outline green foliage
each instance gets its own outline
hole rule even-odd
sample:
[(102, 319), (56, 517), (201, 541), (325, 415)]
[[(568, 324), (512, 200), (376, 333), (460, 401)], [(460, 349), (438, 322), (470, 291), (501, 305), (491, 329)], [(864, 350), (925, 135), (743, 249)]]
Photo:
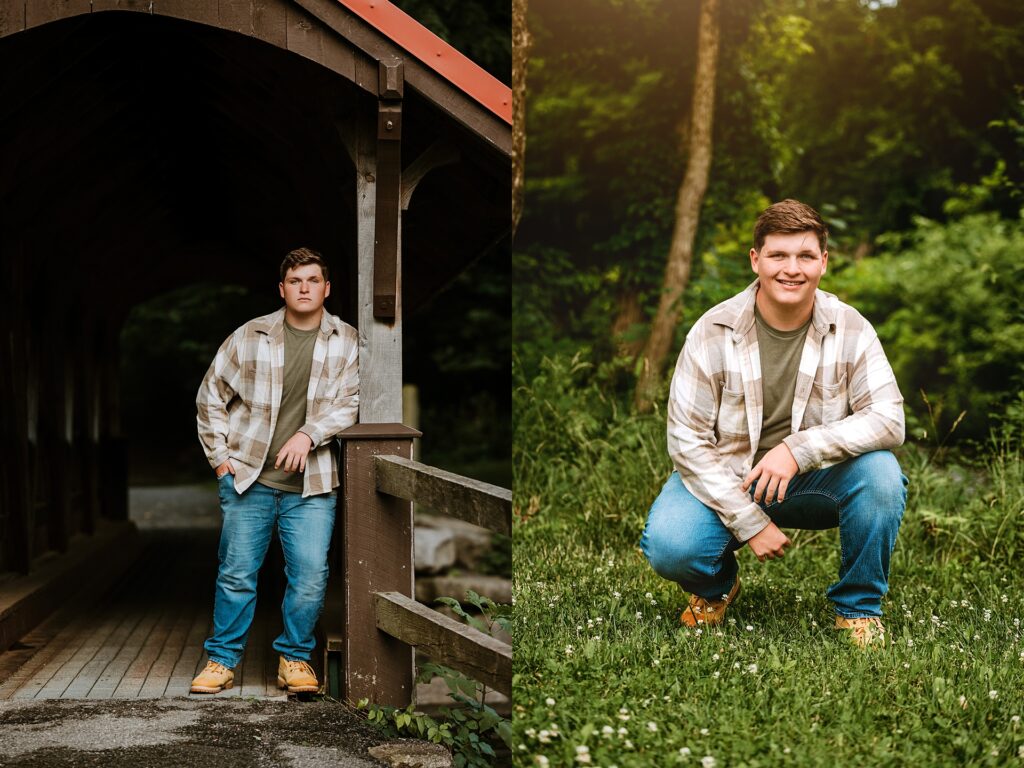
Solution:
[[(919, 394), (923, 391), (935, 412), (936, 427), (944, 433), (963, 410), (967, 412), (958, 432), (959, 437), (983, 438), (987, 432), (989, 414), (1000, 412), (1009, 398), (1024, 385), (1024, 292), (1019, 288), (1024, 277), (1024, 264), (1018, 256), (1024, 246), (1024, 220), (1006, 220), (991, 213), (975, 214), (945, 224), (919, 219), (911, 232), (880, 238), (881, 255), (850, 265), (830, 280), (827, 287), (861, 310), (874, 323), (908, 404), (918, 423), (925, 421), (927, 406)], [(917, 427), (922, 438), (926, 428)]]
[(909, 481), (908, 505), (892, 562), (889, 594), (883, 604), (891, 646), (872, 653), (854, 653), (833, 631), (831, 608), (824, 594), (841, 565), (837, 531), (791, 531), (794, 546), (783, 560), (760, 565), (744, 548), (738, 552), (745, 591), (720, 630), (685, 630), (677, 622), (686, 595), (654, 573), (637, 549), (647, 510), (672, 468), (664, 449), (664, 417), (638, 417), (617, 406), (595, 367), (582, 357), (547, 359), (533, 378), (517, 374), (515, 456), (515, 703), (516, 765), (531, 766), (540, 754), (554, 767), (585, 763), (635, 768), (657, 765), (698, 765), (709, 756), (720, 766), (829, 765), (837, 758), (865, 765), (1003, 765), (1014, 761), (1024, 746), (1020, 690), (1024, 689), (1024, 584), (1019, 567), (1024, 535), (1017, 522), (1024, 505), (1024, 391), (1006, 406), (986, 444), (972, 456), (942, 445), (942, 438), (903, 447), (898, 456)]
[(511, 3), (493, 3), (482, 0), (395, 0), (395, 4), (430, 30), (507, 85), (511, 80)]
[[(440, 720), (416, 710), (413, 703), (404, 708), (370, 704), (367, 699), (359, 700), (357, 708), (367, 710), (367, 720), (392, 737), (405, 736), (423, 739), (446, 746), (452, 753), (456, 768), (485, 768), (494, 765), (498, 743), (512, 749), (511, 723), (485, 703), (485, 687), (452, 668), (428, 661), (418, 666), (417, 682), (428, 682), (436, 677), (442, 678), (448, 687), (449, 695), (458, 707), (440, 709)], [(468, 614), (457, 599), (443, 596), (435, 601), (445, 605), (479, 631), (492, 635), (496, 627), (509, 632), (511, 620), (511, 606), (501, 605), (471, 590), (467, 590), (465, 601), (477, 609), (479, 616)]]

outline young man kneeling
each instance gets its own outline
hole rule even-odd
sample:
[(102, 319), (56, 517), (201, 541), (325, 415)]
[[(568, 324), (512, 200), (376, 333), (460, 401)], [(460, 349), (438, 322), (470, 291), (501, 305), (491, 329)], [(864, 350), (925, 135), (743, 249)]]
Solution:
[(782, 557), (790, 541), (780, 528), (822, 529), (840, 527), (841, 562), (837, 581), (826, 591), (836, 611), (836, 627), (846, 631), (857, 646), (885, 643), (880, 601), (887, 591), (890, 559), (905, 506), (907, 481), (891, 451), (904, 440), (903, 399), (874, 329), (857, 311), (817, 287), (827, 268), (827, 228), (818, 213), (803, 203), (787, 199), (766, 209), (756, 222), (750, 260), (757, 279), (746, 290), (706, 312), (691, 329), (675, 368), (668, 405), (668, 450), (676, 468), (650, 510), (640, 546), (656, 572), (693, 594), (680, 619), (687, 626), (719, 624), (741, 589), (735, 552), (746, 543), (760, 561)]

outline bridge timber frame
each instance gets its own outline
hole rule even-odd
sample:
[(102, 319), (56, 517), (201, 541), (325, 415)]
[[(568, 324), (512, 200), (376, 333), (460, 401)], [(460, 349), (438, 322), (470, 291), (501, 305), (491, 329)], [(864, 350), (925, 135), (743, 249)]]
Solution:
[[(328, 115), (351, 172), (345, 194), (353, 228), (333, 255), (352, 287), (332, 298), (331, 310), (359, 328), (361, 361), (360, 424), (342, 443), (347, 480), (364, 449), (407, 457), (412, 432), (402, 426), (402, 326), (405, 313), (422, 304), (495, 243), (507, 242), (510, 226), (501, 219), (501, 190), (509, 191), (511, 142), (511, 91), (388, 4), (349, 0), (0, 0), (0, 51), (10, 42), (32, 53), (28, 41), (48, 37), (49, 51), (58, 50), (88, 24), (95, 30), (107, 18), (142, 29), (147, 17), (171, 31), (216, 30), (240, 50), (249, 44), (273, 47), (313, 64), (347, 85), (340, 107), (327, 87), (316, 115)], [(33, 579), (53, 554), (69, 557), (90, 537), (100, 559), (113, 551), (132, 552), (127, 500), (128, 450), (120, 422), (118, 382), (119, 334), (130, 305), (92, 306), (75, 285), (75, 274), (54, 292), (53, 303), (63, 309), (36, 322), (23, 287), (33, 274), (29, 240), (2, 233), (0, 240), (0, 301), (9, 310), (0, 314), (0, 449), (8, 459), (0, 468), (0, 569)], [(472, 208), (466, 192), (481, 184), (480, 213), (468, 227), (462, 252), (452, 245), (460, 226), (439, 214), (414, 194), (421, 182), (448, 189)], [(0, 118), (14, 118), (31, 110), (42, 90), (68, 87), (59, 80), (93, 52), (86, 44), (55, 76), (29, 87), (0, 77)], [(57, 587), (27, 593), (19, 602), (0, 606), (0, 641), (8, 645), (42, 616)], [(412, 648), (403, 642), (393, 658), (403, 683), (377, 686), (371, 700), (396, 704), (411, 693)], [(0, 189), (0, 209), (12, 203), (0, 229), (10, 231), (32, 204), (31, 194), (21, 201), (13, 186)], [(91, 112), (83, 101), (83, 124), (97, 132), (131, 106), (112, 105)], [(126, 228), (122, 251), (144, 250), (149, 222), (140, 216)], [(111, 197), (138, 173), (125, 165), (98, 182), (100, 193)], [(23, 153), (0, 148), (0, 178), (22, 179)], [(58, 126), (19, 137), (36, 154), (59, 137)], [(374, 504), (408, 516), (411, 527), (411, 502), (379, 493), (373, 485)], [(277, 124), (253, 126), (252, 131), (293, 146), (299, 135), (282, 135)], [(280, 259), (285, 233), (275, 233), (264, 259)], [(191, 254), (191, 265), (207, 263), (215, 251), (204, 245)], [(46, 344), (47, 337), (70, 332), (73, 341), (66, 346)], [(101, 153), (85, 147), (82, 161), (101, 167)], [(237, 108), (244, 96), (224, 93), (225, 110)], [(170, 283), (169, 273), (154, 267), (155, 285)], [(411, 595), (409, 589), (388, 587), (377, 592)], [(427, 223), (444, 218), (436, 232)], [(348, 506), (341, 515), (356, 516)]]

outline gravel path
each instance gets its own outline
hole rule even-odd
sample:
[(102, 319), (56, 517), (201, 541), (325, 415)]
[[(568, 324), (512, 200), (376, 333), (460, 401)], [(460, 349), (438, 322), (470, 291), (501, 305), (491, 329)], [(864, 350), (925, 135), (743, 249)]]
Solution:
[(368, 747), (388, 742), (351, 710), (336, 702), (308, 701), (209, 700), (165, 699), (141, 701), (22, 701), (0, 702), (0, 766), (24, 768), (68, 768), (93, 765), (108, 768), (160, 768), (216, 765), (220, 768), (267, 766), (371, 768), (384, 765), (367, 754)]

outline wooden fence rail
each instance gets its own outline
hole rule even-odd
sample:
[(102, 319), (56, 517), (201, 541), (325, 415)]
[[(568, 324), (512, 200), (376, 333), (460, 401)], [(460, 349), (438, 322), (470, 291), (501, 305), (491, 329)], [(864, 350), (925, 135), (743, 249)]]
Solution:
[(325, 667), (327, 690), (333, 696), (351, 701), (365, 698), (374, 703), (405, 707), (414, 695), (414, 648), (420, 648), (436, 662), (450, 666), (507, 695), (511, 695), (511, 646), (418, 603), (414, 598), (414, 575), (412, 502), (422, 504), (438, 514), (447, 515), (508, 535), (511, 531), (511, 491), (412, 461), (412, 440), (421, 433), (400, 424), (359, 424), (340, 434), (344, 493), (341, 502), (341, 524), (336, 526), (334, 571), (343, 573), (342, 581), (332, 581), (322, 622), (325, 638)]

